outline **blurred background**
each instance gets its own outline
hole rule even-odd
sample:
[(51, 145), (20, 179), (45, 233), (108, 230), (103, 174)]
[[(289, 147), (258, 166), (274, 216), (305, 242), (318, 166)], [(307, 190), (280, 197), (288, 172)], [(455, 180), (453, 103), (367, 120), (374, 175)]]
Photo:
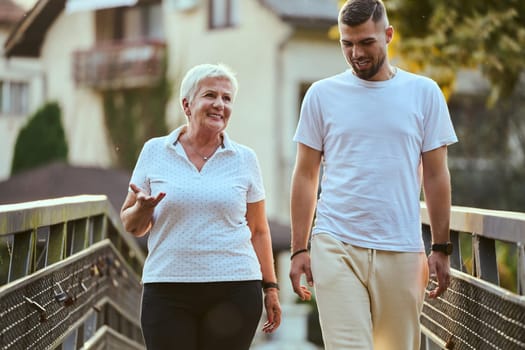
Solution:
[[(303, 95), (313, 81), (338, 73), (347, 68), (339, 49), (336, 22), (339, 0), (115, 0), (95, 1), (73, 0), (0, 0), (0, 39), (2, 43), (0, 67), (0, 203), (8, 203), (43, 197), (68, 194), (72, 191), (109, 193), (117, 209), (123, 199), (127, 179), (143, 143), (148, 138), (165, 134), (185, 121), (178, 102), (178, 87), (181, 77), (189, 67), (202, 62), (224, 62), (237, 72), (240, 89), (228, 131), (233, 138), (254, 148), (260, 159), (268, 195), (268, 213), (272, 220), (287, 224), (289, 183), (296, 148), (292, 140)], [(405, 69), (431, 77), (439, 83), (446, 97), (460, 142), (449, 149), (453, 186), (453, 204), (503, 210), (525, 211), (525, 135), (524, 88), (525, 2), (516, 0), (490, 1), (469, 0), (454, 4), (444, 1), (385, 0), (396, 35), (389, 49), (393, 63)], [(74, 173), (77, 168), (88, 169), (83, 175)], [(22, 176), (30, 176), (34, 181), (16, 180)]]
[[(348, 69), (340, 51), (336, 26), (338, 9), (342, 1), (331, 0), (0, 0), (0, 204), (14, 203), (79, 194), (105, 194), (118, 212), (126, 193), (130, 174), (144, 141), (152, 137), (163, 135), (185, 122), (178, 100), (178, 87), (183, 74), (193, 65), (206, 62), (227, 64), (237, 72), (240, 88), (227, 132), (233, 139), (254, 149), (259, 157), (267, 193), (267, 208), (276, 253), (289, 250), (289, 190), (295, 155), (295, 145), (292, 140), (304, 94), (312, 82)], [(384, 0), (396, 35), (389, 48), (392, 63), (406, 70), (431, 77), (438, 82), (447, 100), (453, 122), (460, 142), (448, 148), (453, 187), (452, 205), (525, 212), (525, 2), (521, 0), (468, 0), (451, 2), (447, 0)], [(502, 264), (502, 279), (515, 277), (516, 263)], [(516, 251), (507, 251), (501, 256), (514, 256)]]

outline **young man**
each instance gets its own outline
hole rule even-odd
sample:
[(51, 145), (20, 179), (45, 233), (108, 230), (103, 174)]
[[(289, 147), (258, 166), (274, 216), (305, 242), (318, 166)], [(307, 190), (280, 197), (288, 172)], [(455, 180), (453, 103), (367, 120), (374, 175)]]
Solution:
[[(297, 159), (292, 180), (291, 206), (292, 226), (292, 258), (290, 276), (294, 290), (303, 300), (309, 298), (309, 291), (299, 283), (304, 273), (308, 284), (315, 288), (325, 349), (401, 350), (420, 349), (420, 327), (419, 320), (429, 276), (438, 280), (438, 288), (429, 292), (429, 297), (437, 297), (447, 289), (450, 279), (449, 256), (450, 252), (449, 227), (451, 198), (450, 179), (447, 163), (447, 145), (457, 141), (445, 100), (437, 84), (430, 79), (412, 74), (390, 65), (387, 55), (387, 46), (393, 38), (394, 30), (389, 24), (385, 8), (381, 0), (348, 0), (340, 11), (338, 20), (342, 52), (351, 69), (332, 77), (314, 83), (305, 96), (294, 141), (298, 143)], [(434, 250), (427, 259), (422, 242), (419, 201), (422, 184), (429, 213)], [(321, 162), (323, 166), (320, 199), (316, 199)], [(310, 255), (307, 250), (314, 212), (316, 216), (312, 234)]]

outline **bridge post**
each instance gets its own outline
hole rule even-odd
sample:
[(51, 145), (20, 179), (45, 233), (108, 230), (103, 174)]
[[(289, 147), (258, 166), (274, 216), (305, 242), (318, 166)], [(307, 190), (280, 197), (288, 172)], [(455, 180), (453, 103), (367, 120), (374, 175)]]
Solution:
[(517, 293), (520, 295), (525, 295), (525, 248), (523, 243), (519, 243), (517, 244), (518, 254), (517, 275)]
[(495, 242), (493, 239), (474, 234), (473, 237), (473, 269), (475, 276), (492, 283), (499, 286), (499, 276), (497, 264)]

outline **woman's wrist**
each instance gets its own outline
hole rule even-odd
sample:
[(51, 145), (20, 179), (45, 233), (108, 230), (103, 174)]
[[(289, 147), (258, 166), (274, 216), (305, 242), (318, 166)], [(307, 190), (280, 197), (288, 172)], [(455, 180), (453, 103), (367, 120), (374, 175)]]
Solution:
[(280, 290), (279, 285), (277, 282), (267, 282), (263, 281), (262, 283), (262, 287), (263, 291), (272, 290), (272, 289), (276, 290)]

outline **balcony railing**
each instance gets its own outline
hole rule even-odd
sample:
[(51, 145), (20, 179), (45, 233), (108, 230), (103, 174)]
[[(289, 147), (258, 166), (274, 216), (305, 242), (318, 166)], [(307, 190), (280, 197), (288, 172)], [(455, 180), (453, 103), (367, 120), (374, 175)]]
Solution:
[(83, 50), (74, 52), (74, 65), (73, 69), (76, 86), (89, 87), (102, 90), (111, 89), (122, 89), (148, 87), (155, 85), (163, 76), (165, 72), (165, 66), (164, 62), (165, 52), (165, 43), (157, 41), (144, 41), (140, 42), (120, 42), (109, 44), (100, 45), (88, 50)]

